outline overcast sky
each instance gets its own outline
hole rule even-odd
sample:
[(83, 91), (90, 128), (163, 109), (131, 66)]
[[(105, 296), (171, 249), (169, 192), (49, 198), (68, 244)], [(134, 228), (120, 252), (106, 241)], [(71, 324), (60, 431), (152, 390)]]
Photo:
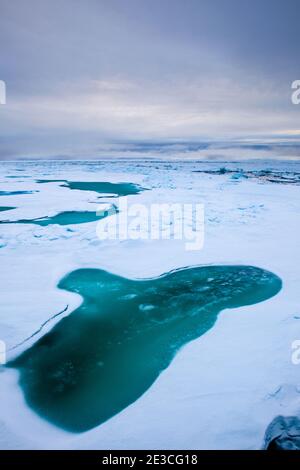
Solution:
[(291, 103), (291, 83), (300, 77), (299, 57), (300, 51), (300, 0), (0, 0), (0, 79), (7, 83), (7, 105), (0, 105), (0, 158), (12, 158), (17, 154), (47, 155), (73, 153), (75, 149), (91, 153), (95, 148), (112, 144), (199, 141), (237, 139), (294, 138), (300, 135), (300, 107)]

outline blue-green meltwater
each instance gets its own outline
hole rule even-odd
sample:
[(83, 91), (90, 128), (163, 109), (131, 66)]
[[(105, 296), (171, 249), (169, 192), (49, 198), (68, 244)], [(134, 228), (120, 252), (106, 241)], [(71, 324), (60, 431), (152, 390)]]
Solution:
[(72, 190), (93, 191), (102, 194), (113, 194), (117, 196), (121, 196), (132, 195), (140, 193), (145, 188), (142, 188), (138, 185), (131, 183), (126, 183), (96, 182), (70, 181), (64, 180), (43, 179), (45, 180), (37, 180), (37, 183), (49, 183), (56, 182), (61, 183), (60, 186), (67, 187)]
[(16, 209), (16, 207), (10, 206), (0, 206), (0, 212), (7, 211), (14, 209)]
[(1, 189), (0, 194), (0, 196), (8, 196), (15, 195), (32, 194), (38, 192), (38, 191), (27, 190), (13, 191), (2, 191)]
[(80, 224), (85, 223), (91, 222), (98, 221), (104, 218), (112, 213), (116, 213), (117, 209), (105, 209), (102, 211), (67, 211), (59, 213), (53, 216), (37, 218), (35, 219), (21, 219), (14, 221), (6, 220), (0, 221), (0, 224), (33, 224), (41, 226), (46, 226), (55, 224), (62, 225)]
[(83, 269), (72, 272), (59, 282), (59, 288), (80, 294), (83, 299), (82, 304), (68, 316), (64, 318), (48, 333), (35, 344), (7, 365), (20, 371), (20, 383), (28, 405), (41, 416), (60, 427), (73, 432), (82, 432), (99, 425), (121, 411), (140, 397), (154, 382), (162, 371), (169, 366), (178, 350), (185, 344), (199, 337), (213, 327), (220, 310), (254, 304), (268, 299), (278, 293), (282, 284), (280, 278), (268, 271), (253, 266), (211, 266), (180, 269), (157, 278), (142, 280), (130, 280), (98, 269)]

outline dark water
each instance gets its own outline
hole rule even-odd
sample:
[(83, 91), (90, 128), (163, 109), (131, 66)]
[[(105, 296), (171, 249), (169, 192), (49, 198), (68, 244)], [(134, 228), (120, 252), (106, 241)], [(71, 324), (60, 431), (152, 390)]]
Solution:
[(8, 206), (0, 206), (0, 212), (7, 211), (14, 209), (16, 209), (16, 207)]
[(0, 196), (18, 195), (26, 194), (30, 194), (38, 192), (39, 191), (25, 190), (21, 191), (0, 191)]
[(122, 196), (131, 195), (137, 194), (143, 190), (141, 187), (132, 183), (121, 183), (99, 182), (75, 182), (64, 180), (54, 180), (46, 179), (44, 180), (37, 180), (38, 183), (58, 182), (63, 183), (59, 186), (67, 187), (74, 190), (92, 191), (103, 194), (113, 194), (118, 196)]
[(146, 280), (130, 280), (97, 269), (83, 269), (72, 272), (59, 283), (59, 288), (78, 293), (82, 296), (83, 302), (79, 308), (59, 322), (53, 329), (19, 357), (7, 366), (19, 369), (21, 386), (28, 404), (41, 416), (60, 427), (73, 432), (82, 432), (99, 425), (121, 411), (140, 397), (153, 383), (164, 369), (169, 366), (176, 353), (183, 345), (207, 332), (214, 324), (220, 311), (226, 308), (234, 308), (263, 301), (277, 294), (281, 287), (281, 279), (270, 272), (251, 266), (210, 266), (181, 269), (158, 278)]
[(21, 224), (33, 224), (41, 226), (46, 226), (55, 224), (62, 225), (80, 224), (89, 222), (98, 221), (110, 214), (109, 213), (109, 210), (105, 210), (101, 213), (98, 211), (69, 211), (63, 212), (51, 217), (46, 217), (35, 219), (22, 219), (15, 221), (0, 221), (0, 224), (10, 224), (14, 223)]

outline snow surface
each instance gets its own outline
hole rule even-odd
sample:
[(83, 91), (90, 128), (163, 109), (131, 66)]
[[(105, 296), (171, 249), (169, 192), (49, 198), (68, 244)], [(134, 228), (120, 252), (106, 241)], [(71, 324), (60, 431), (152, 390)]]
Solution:
[[(213, 328), (203, 336), (185, 346), (153, 385), (140, 399), (101, 426), (82, 434), (72, 434), (55, 427), (35, 414), (25, 403), (16, 371), (0, 367), (0, 448), (5, 449), (151, 449), (256, 449), (262, 447), (265, 430), (276, 415), (299, 415), (300, 407), (299, 367), (291, 362), (291, 343), (300, 337), (300, 310), (299, 301), (300, 267), (299, 241), (300, 185), (267, 182), (260, 178), (233, 178), (229, 172), (221, 175), (193, 172), (200, 169), (243, 168), (248, 171), (266, 169), (299, 172), (300, 164), (292, 162), (265, 162), (221, 163), (138, 161), (108, 161), (102, 162), (2, 162), (0, 169), (1, 191), (36, 190), (31, 194), (0, 196), (0, 206), (17, 206), (15, 210), (0, 213), (0, 220), (34, 218), (72, 210), (91, 210), (101, 202), (113, 203), (114, 199), (99, 199), (96, 192), (71, 190), (56, 183), (38, 184), (35, 179), (63, 179), (85, 181), (133, 182), (151, 190), (127, 197), (129, 201), (148, 204), (155, 202), (203, 203), (205, 207), (205, 244), (201, 251), (185, 251), (185, 242), (176, 240), (98, 240), (96, 233), (97, 222), (70, 226), (0, 225), (0, 337), (10, 349), (31, 335), (48, 319), (68, 306), (66, 316), (82, 301), (79, 295), (57, 289), (58, 281), (71, 270), (84, 267), (98, 267), (131, 278), (153, 277), (179, 267), (208, 264), (246, 264), (268, 269), (281, 277), (284, 286), (277, 296), (263, 303), (222, 312)], [(47, 324), (39, 334), (19, 347), (8, 352), (9, 359), (19, 354), (60, 320), (60, 316)]]

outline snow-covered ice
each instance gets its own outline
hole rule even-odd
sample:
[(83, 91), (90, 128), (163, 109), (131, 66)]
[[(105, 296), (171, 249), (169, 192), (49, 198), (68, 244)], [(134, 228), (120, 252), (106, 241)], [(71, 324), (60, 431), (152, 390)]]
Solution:
[[(18, 382), (17, 371), (0, 368), (0, 448), (125, 449), (129, 448), (174, 449), (261, 449), (266, 428), (277, 415), (298, 416), (300, 409), (300, 386), (297, 366), (292, 363), (292, 342), (300, 337), (300, 307), (299, 303), (300, 261), (298, 242), (300, 206), (299, 163), (278, 161), (221, 163), (181, 162), (127, 160), (101, 162), (3, 162), (0, 169), (1, 191), (35, 191), (28, 194), (0, 195), (0, 206), (17, 207), (13, 210), (0, 212), (0, 220), (32, 219), (65, 211), (90, 211), (101, 203), (111, 204), (113, 198), (98, 199), (99, 194), (87, 191), (71, 190), (56, 183), (38, 184), (37, 179), (62, 179), (76, 181), (132, 182), (150, 190), (128, 196), (128, 200), (148, 205), (155, 202), (203, 203), (205, 208), (205, 247), (198, 251), (186, 251), (184, 242), (179, 240), (99, 240), (96, 233), (97, 222), (66, 226), (41, 226), (17, 224), (0, 225), (0, 340), (6, 342), (9, 358), (15, 357), (53, 326), (60, 316), (47, 323), (40, 333), (17, 348), (11, 349), (35, 332), (52, 316), (68, 308), (62, 315), (68, 315), (81, 301), (79, 295), (57, 289), (58, 281), (71, 270), (84, 267), (97, 267), (131, 278), (149, 278), (180, 267), (211, 264), (239, 264), (252, 265), (267, 269), (280, 276), (284, 286), (277, 296), (256, 305), (223, 311), (214, 327), (203, 336), (185, 346), (149, 390), (137, 401), (101, 426), (82, 434), (72, 434), (55, 427), (36, 415), (26, 404)], [(272, 169), (273, 179), (254, 172)], [(218, 171), (222, 166), (235, 172)]]

